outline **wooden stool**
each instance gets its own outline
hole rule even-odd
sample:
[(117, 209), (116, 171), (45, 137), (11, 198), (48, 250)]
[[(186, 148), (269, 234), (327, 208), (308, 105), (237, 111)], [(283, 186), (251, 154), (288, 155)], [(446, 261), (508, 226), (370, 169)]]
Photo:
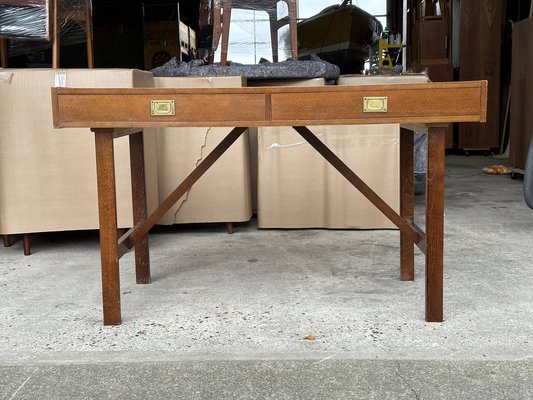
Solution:
[(221, 64), (226, 65), (227, 61), (227, 57), (231, 16), (231, 12), (232, 8), (249, 10), (265, 11), (269, 14), (271, 37), (273, 62), (278, 62), (278, 29), (288, 23), (290, 27), (291, 53), (294, 60), (298, 59), (297, 30), (297, 7), (296, 0), (284, 0), (288, 6), (288, 17), (278, 20), (277, 15), (277, 6), (278, 0), (256, 0), (252, 1), (244, 0), (216, 0), (213, 9), (213, 36), (212, 49), (213, 57), (218, 45), (221, 36), (222, 36), (221, 51)]
[[(60, 35), (61, 21), (69, 20), (85, 22), (85, 34), (87, 46), (87, 51), (88, 67), (93, 69), (94, 63), (92, 31), (91, 0), (84, 0), (84, 8), (66, 10), (61, 7), (60, 0), (40, 1), (34, 0), (33, 4), (37, 6), (41, 5), (46, 5), (47, 16), (49, 19), (51, 28), (49, 34), (49, 39), (52, 43), (52, 68), (59, 68), (60, 40)], [(0, 67), (7, 67), (8, 61), (8, 40), (4, 37), (0, 37)], [(0, 5), (5, 4), (15, 6), (27, 7), (29, 2), (16, 0), (4, 1), (0, 0)]]

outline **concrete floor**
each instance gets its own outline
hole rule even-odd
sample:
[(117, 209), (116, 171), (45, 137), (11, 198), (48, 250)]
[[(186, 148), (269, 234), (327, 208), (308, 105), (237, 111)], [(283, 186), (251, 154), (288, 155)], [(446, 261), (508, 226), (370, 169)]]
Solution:
[[(399, 282), (399, 235), (397, 231), (287, 230), (258, 230), (254, 223), (238, 225), (234, 235), (226, 235), (224, 225), (160, 228), (150, 235), (153, 284), (136, 286), (131, 253), (121, 258), (122, 326), (102, 326), (98, 240), (96, 232), (45, 234), (32, 236), (33, 255), (24, 258), (20, 242), (0, 250), (0, 399), (120, 399), (124, 398), (243, 399), (251, 398), (304, 399), (533, 399), (533, 267), (530, 256), (533, 245), (533, 211), (527, 208), (522, 197), (522, 180), (482, 174), (481, 167), (503, 162), (486, 156), (446, 157), (445, 320), (442, 324), (424, 322), (424, 262), (422, 253), (416, 252), (416, 281)], [(417, 223), (423, 224), (423, 196), (417, 196)]]

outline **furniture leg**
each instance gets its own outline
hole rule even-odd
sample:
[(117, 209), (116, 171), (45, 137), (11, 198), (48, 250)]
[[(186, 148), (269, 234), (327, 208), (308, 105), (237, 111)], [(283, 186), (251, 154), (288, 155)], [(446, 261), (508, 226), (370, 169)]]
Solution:
[(113, 139), (112, 129), (108, 130), (96, 130), (95, 135), (96, 165), (97, 173), (100, 243), (102, 280), (103, 312), (104, 325), (116, 325), (121, 323), (120, 287), (119, 276), (119, 263), (117, 233), (116, 187), (115, 179)]
[(93, 38), (92, 20), (91, 9), (91, 4), (89, 0), (86, 0), (85, 21), (85, 30), (86, 38), (87, 54), (88, 68), (94, 68), (94, 61)]
[[(401, 127), (400, 134), (400, 214), (404, 219), (414, 221), (414, 178), (413, 155), (413, 131)], [(400, 248), (401, 252), (400, 267), (400, 280), (405, 281), (410, 281), (414, 280), (414, 243), (405, 230), (400, 230)]]
[[(143, 137), (143, 131), (138, 132), (129, 136), (132, 189), (133, 219), (133, 225), (136, 226), (144, 222), (147, 217), (146, 188), (145, 183), (144, 157)], [(146, 234), (138, 240), (134, 247), (135, 255), (136, 281), (139, 284), (147, 284), (151, 282), (150, 273), (149, 246), (148, 235)]]
[(232, 222), (227, 222), (226, 225), (227, 230), (228, 234), (233, 234), (234, 232), (234, 227)]
[(25, 256), (29, 256), (31, 254), (30, 235), (27, 233), (26, 233), (22, 235), (23, 243), (23, 251)]
[(427, 322), (443, 322), (443, 261), (444, 227), (444, 189), (445, 167), (445, 127), (430, 127), (428, 131), (427, 146), (427, 161), (428, 159), (426, 182), (426, 234), (427, 240), (426, 263), (426, 298), (425, 317)]
[(0, 67), (5, 68), (7, 68), (8, 64), (8, 52), (9, 44), (8, 39), (4, 37), (0, 37)]
[(12, 244), (11, 240), (11, 236), (9, 235), (2, 235), (3, 239), (4, 248), (5, 247), (10, 247)]
[(211, 65), (214, 61), (214, 57), (220, 41), (221, 35), (221, 26), (222, 22), (221, 17), (221, 9), (219, 4), (215, 4), (217, 5), (213, 5), (213, 19), (212, 24), (213, 28), (212, 39), (211, 53), (209, 56), (209, 62)]
[(59, 0), (52, 0), (52, 19), (51, 17), (52, 23), (52, 68), (59, 68), (59, 64), (60, 58), (59, 54), (60, 52), (60, 37), (59, 14), (59, 6), (58, 4)]
[(268, 11), (270, 23), (271, 40), (272, 54), (272, 58), (273, 62), (278, 62), (279, 58), (278, 49), (278, 26), (277, 9)]
[(289, 17), (290, 34), (291, 44), (291, 55), (294, 60), (298, 60), (298, 52), (297, 29), (297, 5), (296, 0), (285, 0), (287, 1)]
[(221, 55), (221, 65), (225, 66), (227, 62), (227, 55), (228, 51), (229, 37), (231, 18), (231, 8), (232, 4), (231, 0), (225, 0), (224, 5), (222, 19), (223, 20), (222, 25), (222, 32)]

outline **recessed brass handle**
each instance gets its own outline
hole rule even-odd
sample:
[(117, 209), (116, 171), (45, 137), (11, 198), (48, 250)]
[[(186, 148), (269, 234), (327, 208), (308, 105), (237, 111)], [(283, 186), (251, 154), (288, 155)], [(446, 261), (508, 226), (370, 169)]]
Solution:
[(388, 97), (363, 97), (363, 112), (368, 113), (382, 113), (387, 112), (388, 108)]
[(175, 100), (151, 100), (151, 116), (175, 116)]

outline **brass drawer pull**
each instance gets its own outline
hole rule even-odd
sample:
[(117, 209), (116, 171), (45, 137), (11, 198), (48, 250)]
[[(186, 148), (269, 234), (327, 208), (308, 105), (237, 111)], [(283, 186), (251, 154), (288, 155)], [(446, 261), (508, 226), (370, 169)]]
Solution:
[(364, 97), (363, 106), (363, 112), (368, 113), (383, 113), (387, 112), (388, 108), (388, 97)]
[(175, 100), (151, 100), (151, 116), (175, 116)]

